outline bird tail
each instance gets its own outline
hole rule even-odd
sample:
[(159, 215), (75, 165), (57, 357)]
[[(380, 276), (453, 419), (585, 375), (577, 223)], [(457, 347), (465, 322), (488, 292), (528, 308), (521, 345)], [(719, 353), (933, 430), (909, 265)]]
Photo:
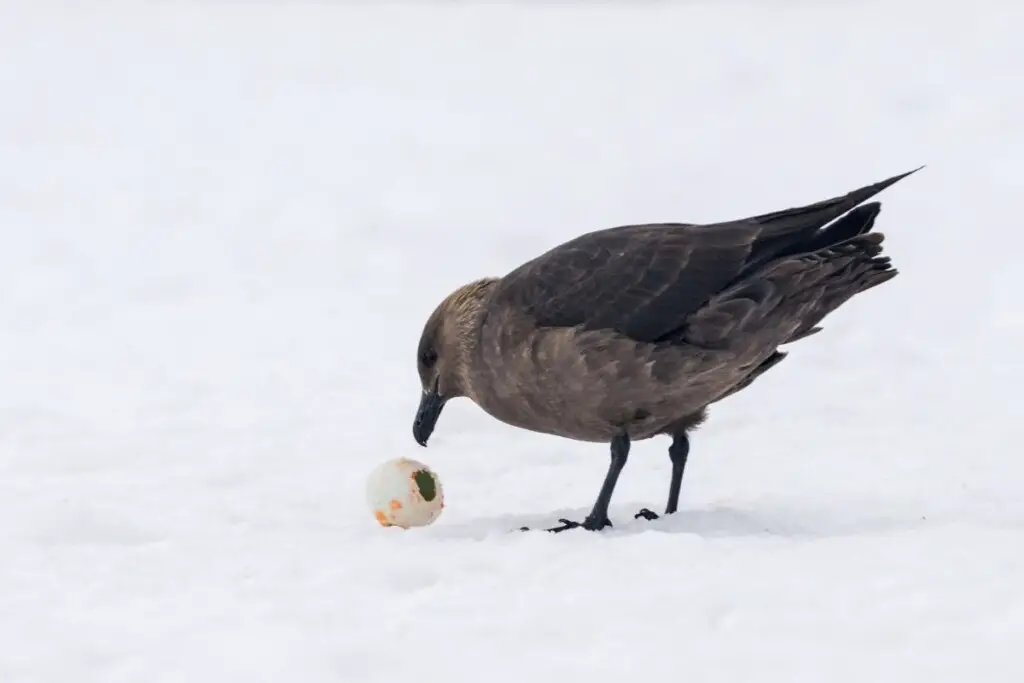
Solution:
[(801, 253), (813, 252), (847, 240), (855, 236), (870, 231), (880, 210), (880, 204), (876, 202), (864, 204), (867, 200), (899, 181), (921, 170), (924, 166), (857, 189), (840, 196), (807, 205), (764, 214), (746, 220), (761, 225), (761, 234), (754, 246), (752, 253), (757, 255), (746, 265), (745, 272), (749, 273), (764, 264), (776, 259)]
[(808, 205), (781, 210), (752, 217), (748, 220), (761, 224), (764, 228), (763, 235), (767, 238), (794, 232), (815, 231), (901, 180), (921, 170), (925, 166), (921, 166), (913, 170), (896, 175), (881, 181), (858, 188), (843, 195), (824, 200)]
[(720, 346), (734, 335), (743, 335), (746, 330), (757, 336), (769, 330), (785, 330), (785, 336), (775, 342), (780, 345), (801, 339), (820, 331), (818, 324), (828, 315), (854, 296), (886, 282), (898, 274), (887, 257), (881, 255), (884, 235), (878, 232), (867, 232), (877, 211), (863, 207), (859, 221), (837, 222), (833, 236), (850, 234), (847, 239), (827, 244), (814, 251), (780, 258), (715, 296), (688, 320), (686, 338), (689, 343), (710, 347)]
[[(898, 271), (892, 267), (890, 258), (881, 255), (884, 234), (875, 232), (862, 232), (842, 241), (830, 244), (805, 255), (794, 258), (794, 267), (805, 269), (803, 288), (804, 297), (797, 293), (792, 299), (801, 309), (801, 324), (788, 338), (785, 343), (800, 340), (820, 331), (819, 322), (853, 297), (888, 281), (898, 275)], [(778, 263), (780, 270), (785, 270), (787, 261)], [(772, 277), (768, 272), (765, 277)]]

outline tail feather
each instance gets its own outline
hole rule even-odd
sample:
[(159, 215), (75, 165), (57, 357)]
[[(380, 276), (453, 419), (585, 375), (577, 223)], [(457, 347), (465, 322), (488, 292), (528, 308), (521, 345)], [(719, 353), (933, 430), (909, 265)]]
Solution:
[[(856, 295), (862, 293), (894, 278), (899, 272), (891, 266), (891, 259), (881, 255), (884, 238), (883, 233), (869, 233), (856, 236), (846, 241), (815, 253), (838, 267), (822, 278), (815, 290), (809, 306), (804, 309), (800, 325), (784, 343), (800, 340), (820, 331), (819, 323), (827, 316)], [(843, 254), (845, 258), (835, 259), (837, 254)]]
[(788, 256), (816, 251), (870, 231), (881, 209), (880, 202), (862, 203), (899, 181), (925, 167), (921, 166), (915, 169), (863, 187), (843, 195), (808, 205), (760, 215), (745, 220), (761, 226), (761, 234), (754, 245), (744, 273), (747, 274), (771, 261)]
[(816, 232), (828, 223), (848, 212), (899, 181), (921, 170), (922, 166), (912, 170), (857, 189), (842, 195), (803, 206), (791, 208), (755, 216), (747, 220), (764, 226), (763, 237), (769, 239), (780, 235), (797, 233), (805, 235), (809, 232)]
[(820, 330), (818, 324), (829, 314), (855, 295), (888, 281), (897, 275), (888, 257), (881, 256), (883, 233), (861, 232), (841, 242), (810, 252), (780, 258), (716, 295), (688, 320), (685, 337), (688, 342), (699, 346), (716, 347), (728, 343), (728, 339), (748, 335), (752, 338), (778, 334), (778, 329), (792, 329), (778, 344), (789, 343), (809, 336)]
[(865, 234), (871, 230), (881, 210), (881, 202), (873, 202), (857, 207), (841, 218), (814, 235), (800, 246), (801, 250), (807, 252), (814, 252), (832, 245), (839, 244), (859, 235)]

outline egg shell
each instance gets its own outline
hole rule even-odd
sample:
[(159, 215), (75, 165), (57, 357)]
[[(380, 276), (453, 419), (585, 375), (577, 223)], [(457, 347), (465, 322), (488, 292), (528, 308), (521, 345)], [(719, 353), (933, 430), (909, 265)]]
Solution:
[(371, 471), (367, 479), (366, 494), (370, 509), (379, 524), (383, 526), (395, 526), (403, 528), (422, 527), (432, 524), (440, 515), (444, 507), (444, 494), (440, 478), (424, 463), (408, 458), (397, 458), (382, 462)]

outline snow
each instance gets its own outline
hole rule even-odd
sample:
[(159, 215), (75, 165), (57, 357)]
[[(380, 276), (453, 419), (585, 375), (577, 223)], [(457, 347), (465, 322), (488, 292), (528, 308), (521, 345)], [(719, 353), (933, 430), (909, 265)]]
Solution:
[[(0, 48), (0, 683), (185, 683), (581, 680), (600, 681), (1003, 683), (1024, 677), (1024, 466), (1021, 462), (1024, 311), (1021, 304), (1024, 100), (1016, 83), (1024, 61), (1024, 6), (1007, 1), (771, 2), (423, 4), (120, 2), (78, 4), (25, 0), (2, 5)], [(927, 168), (885, 192), (879, 224), (901, 276), (847, 304), (755, 386), (717, 407), (694, 439), (678, 515), (652, 522), (631, 519), (637, 508), (664, 506), (670, 467), (665, 440), (635, 443), (612, 505), (613, 531), (554, 535), (513, 531), (586, 514), (605, 472), (607, 448), (530, 434), (500, 425), (466, 402), (449, 404), (428, 449), (416, 447), (410, 430), (419, 390), (414, 365), (416, 338), (429, 311), (452, 287), (482, 275), (497, 274), (579, 232), (630, 222), (734, 218), (824, 198), (923, 164)], [(423, 459), (442, 476), (448, 506), (433, 527), (405, 531), (378, 527), (363, 498), (366, 474), (385, 458)]]

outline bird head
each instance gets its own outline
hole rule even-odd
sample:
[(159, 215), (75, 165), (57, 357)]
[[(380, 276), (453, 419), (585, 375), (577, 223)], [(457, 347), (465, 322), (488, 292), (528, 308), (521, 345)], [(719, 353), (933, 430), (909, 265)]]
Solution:
[(471, 389), (469, 378), (470, 357), (475, 343), (477, 326), (484, 299), (495, 279), (487, 278), (461, 286), (443, 299), (430, 315), (423, 328), (417, 350), (417, 368), (421, 384), (422, 394), (413, 425), (414, 439), (422, 446), (426, 446), (444, 406), (449, 400), (468, 395)]

